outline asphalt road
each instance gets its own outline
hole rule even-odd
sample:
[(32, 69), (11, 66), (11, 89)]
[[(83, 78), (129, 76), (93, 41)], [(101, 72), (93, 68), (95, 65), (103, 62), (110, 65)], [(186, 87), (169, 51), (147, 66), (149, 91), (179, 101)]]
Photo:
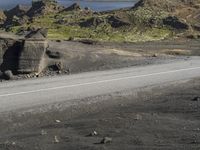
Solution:
[(152, 65), (140, 67), (135, 67), (119, 69), (106, 71), (101, 71), (85, 73), (67, 76), (62, 76), (47, 78), (43, 78), (27, 80), (7, 82), (0, 83), (0, 112), (11, 111), (18, 109), (37, 106), (57, 102), (70, 101), (74, 101), (77, 99), (83, 98), (116, 92), (130, 89), (139, 88), (152, 85), (160, 85), (169, 82), (195, 78), (196, 77), (200, 77), (200, 57), (194, 57), (189, 59), (173, 62), (166, 64), (162, 64)]

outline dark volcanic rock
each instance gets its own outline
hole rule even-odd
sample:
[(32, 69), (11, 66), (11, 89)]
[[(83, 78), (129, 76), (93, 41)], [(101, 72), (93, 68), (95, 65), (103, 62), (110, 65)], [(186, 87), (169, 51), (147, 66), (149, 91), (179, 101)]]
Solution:
[(12, 70), (13, 72), (17, 72), (18, 64), (18, 59), (20, 54), (20, 50), (22, 46), (22, 45), (21, 41), (20, 41), (13, 39), (9, 38), (5, 38), (1, 37), (0, 40), (0, 69), (1, 71)]
[(200, 24), (196, 24), (192, 26), (195, 30), (200, 31)]
[[(47, 30), (45, 29), (38, 29), (38, 30), (30, 32), (25, 38), (26, 39), (17, 36), (11, 35), (7, 36), (4, 32), (0, 37), (0, 69), (3, 73), (4, 72), (8, 70), (15, 74), (22, 73), (39, 73), (46, 67), (46, 63), (48, 63), (49, 62), (44, 61), (47, 47), (48, 47), (48, 43), (46, 39), (47, 35)], [(5, 77), (7, 79), (11, 79), (11, 76), (12, 77), (10, 72), (7, 72)]]
[(10, 20), (5, 24), (9, 25), (10, 23), (10, 25), (19, 26), (24, 24), (28, 22), (29, 20), (30, 19), (26, 16), (19, 17), (15, 16), (13, 16), (12, 20)]
[(115, 16), (112, 16), (108, 18), (108, 21), (111, 26), (115, 28), (121, 27), (124, 26), (128, 26), (132, 24), (130, 23), (127, 21), (126, 21), (119, 17)]
[(5, 13), (8, 19), (9, 18), (10, 19), (14, 16), (21, 17), (27, 13), (30, 8), (30, 6), (21, 5), (17, 5), (17, 6), (7, 11), (5, 11)]
[(31, 17), (42, 15), (45, 15), (49, 13), (56, 13), (62, 10), (64, 8), (58, 4), (55, 0), (40, 0), (42, 1), (38, 1), (32, 2), (32, 6), (30, 10), (27, 13), (28, 16)]
[(11, 9), (7, 11), (5, 11), (5, 14), (7, 18), (5, 22), (4, 21), (4, 25), (5, 27), (9, 26), (13, 26), (13, 25), (15, 26), (22, 25), (28, 22), (29, 18), (26, 15), (27, 11), (31, 8), (29, 6), (21, 5), (17, 5), (17, 6), (12, 9)]
[(77, 3), (75, 3), (73, 4), (67, 8), (62, 11), (76, 11), (81, 10), (81, 8), (79, 4)]
[(191, 7), (196, 7), (197, 4), (199, 4), (199, 0), (139, 0), (138, 4), (137, 2), (136, 5), (132, 8), (136, 9), (140, 7), (143, 7), (154, 10), (159, 10), (166, 11), (172, 13), (170, 12), (174, 12), (178, 9), (183, 8), (188, 6)]
[(3, 78), (6, 80), (11, 80), (15, 77), (14, 76), (11, 70), (6, 70), (3, 74)]
[(41, 28), (43, 29), (38, 29), (31, 32), (27, 35), (25, 37), (28, 39), (35, 39), (39, 40), (40, 39), (41, 40), (45, 40), (47, 36), (48, 30), (46, 29)]
[(177, 18), (178, 17), (172, 16), (170, 16), (168, 17), (163, 20), (163, 24), (167, 26), (169, 26), (176, 29), (184, 30), (188, 30), (189, 29), (189, 25), (186, 23)]
[(62, 58), (62, 54), (59, 52), (55, 52), (48, 50), (47, 49), (46, 54), (47, 54), (49, 58), (55, 59), (59, 59)]
[(108, 137), (104, 137), (101, 141), (100, 143), (103, 144), (111, 143), (112, 142), (112, 138)]
[(3, 77), (3, 73), (0, 69), (0, 79), (4, 78)]
[(200, 96), (196, 96), (198, 97), (195, 97), (191, 100), (194, 101), (200, 101)]
[(89, 19), (80, 23), (80, 26), (83, 27), (93, 27), (91, 26), (97, 27), (98, 25), (106, 23), (106, 20), (103, 18), (93, 17)]

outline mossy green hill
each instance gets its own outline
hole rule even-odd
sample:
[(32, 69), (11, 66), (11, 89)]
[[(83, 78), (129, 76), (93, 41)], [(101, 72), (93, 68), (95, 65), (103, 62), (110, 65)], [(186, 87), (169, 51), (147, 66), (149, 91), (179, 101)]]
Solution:
[[(36, 28), (48, 28), (48, 39), (88, 39), (102, 41), (132, 42), (141, 41), (146, 41), (159, 40), (179, 35), (187, 36), (190, 34), (195, 35), (199, 35), (200, 21), (200, 0), (140, 0), (135, 6), (128, 9), (123, 9), (106, 12), (99, 12), (101, 13), (94, 12), (88, 8), (82, 9), (78, 4), (74, 4), (68, 8), (65, 8), (54, 1), (45, 1), (34, 2), (33, 6), (22, 15), (13, 15), (8, 18), (1, 26), (8, 31), (21, 34), (25, 33)], [(22, 11), (19, 7), (17, 11)], [(5, 14), (9, 14), (8, 10)]]

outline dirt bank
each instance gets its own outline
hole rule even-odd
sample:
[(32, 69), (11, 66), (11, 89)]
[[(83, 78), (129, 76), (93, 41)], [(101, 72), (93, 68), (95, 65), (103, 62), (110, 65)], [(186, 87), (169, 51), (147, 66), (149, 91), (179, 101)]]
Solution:
[[(200, 110), (199, 92), (200, 88), (200, 79), (193, 79), (195, 80), (172, 83), (168, 85), (157, 87), (146, 88), (137, 92), (129, 91), (121, 93), (117, 93), (99, 97), (85, 99), (80, 101), (80, 105), (76, 105), (65, 108), (66, 103), (60, 104), (56, 104), (52, 106), (38, 108), (33, 114), (31, 110), (26, 111), (26, 113), (12, 113), (1, 115), (0, 124), (0, 149), (3, 150), (42, 150), (46, 149), (51, 150), (62, 150), (66, 149), (75, 150), (79, 149), (84, 150), (120, 150), (124, 149), (129, 150), (137, 149), (142, 150), (147, 149), (180, 150), (184, 149), (197, 150), (200, 148), (200, 122), (199, 118)], [(108, 137), (112, 138), (112, 142), (107, 144), (99, 144), (103, 137)], [(94, 133), (94, 131), (98, 132), (96, 136), (87, 136), (91, 133)]]
[[(74, 41), (52, 40), (54, 41), (48, 40), (48, 46), (42, 59), (42, 65), (43, 71), (38, 74), (34, 72), (29, 74), (17, 74), (11, 79), (20, 79), (38, 77), (51, 76), (56, 75), (71, 74), (90, 71), (102, 70), (120, 68), (134, 66), (153, 64), (160, 63), (167, 63), (179, 59), (186, 59), (190, 56), (200, 56), (200, 44), (199, 40), (177, 39), (176, 41), (172, 40), (168, 40), (149, 42), (128, 43), (102, 42), (93, 41), (87, 40)], [(5, 61), (10, 63), (15, 67), (19, 67), (18, 63), (20, 59), (18, 57), (15, 62), (10, 56), (13, 53), (5, 53), (9, 55), (8, 60), (3, 54), (1, 59), (6, 65)], [(23, 59), (22, 58), (28, 65), (27, 59)]]

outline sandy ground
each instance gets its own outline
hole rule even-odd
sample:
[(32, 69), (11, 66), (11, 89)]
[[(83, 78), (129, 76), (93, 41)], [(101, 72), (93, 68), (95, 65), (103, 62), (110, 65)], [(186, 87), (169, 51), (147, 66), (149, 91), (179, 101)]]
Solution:
[[(126, 91), (119, 93), (115, 93), (108, 95), (96, 97), (80, 100), (80, 105), (72, 105), (69, 107), (64, 107), (68, 104), (55, 104), (51, 106), (45, 106), (36, 109), (24, 110), (20, 112), (11, 112), (8, 114), (1, 114), (0, 125), (0, 150), (67, 150), (65, 149), (74, 150), (131, 150), (135, 149), (140, 150), (150, 149), (159, 150), (200, 150), (200, 99), (193, 99), (197, 96), (199, 96), (200, 86), (200, 79), (194, 79), (194, 80), (172, 83), (157, 87), (148, 87), (141, 89)], [(100, 143), (103, 137), (108, 137), (112, 138), (111, 143), (103, 144)], [(94, 132), (95, 130), (98, 134), (90, 137), (89, 134)]]

